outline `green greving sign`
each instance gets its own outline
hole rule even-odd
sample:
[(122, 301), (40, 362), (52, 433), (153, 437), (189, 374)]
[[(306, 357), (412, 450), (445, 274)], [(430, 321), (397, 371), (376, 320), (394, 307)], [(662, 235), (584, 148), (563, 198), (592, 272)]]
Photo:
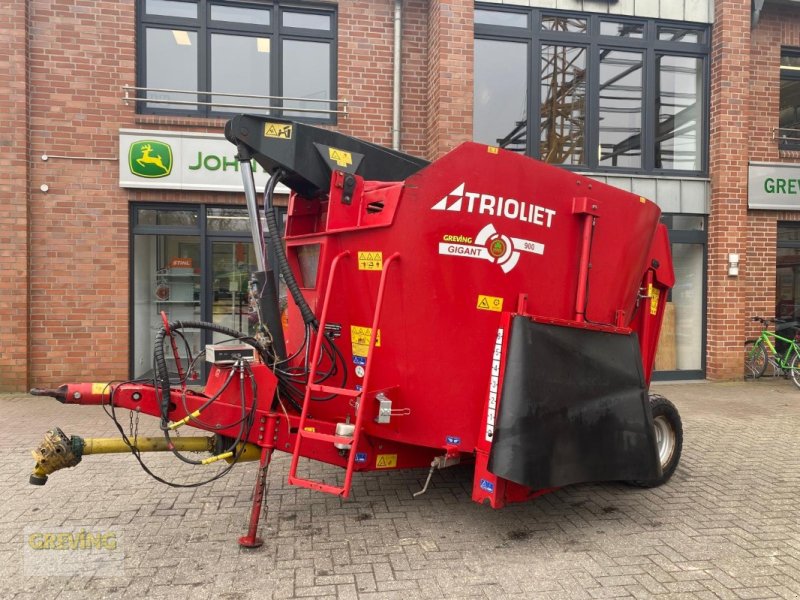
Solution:
[(129, 147), (128, 160), (130, 171), (133, 175), (146, 178), (159, 178), (168, 176), (172, 172), (173, 156), (171, 146), (167, 143), (155, 140), (139, 140), (131, 143)]
[(748, 189), (748, 208), (753, 209), (782, 210), (797, 210), (800, 206), (800, 164), (784, 163), (763, 163), (751, 162), (749, 166)]

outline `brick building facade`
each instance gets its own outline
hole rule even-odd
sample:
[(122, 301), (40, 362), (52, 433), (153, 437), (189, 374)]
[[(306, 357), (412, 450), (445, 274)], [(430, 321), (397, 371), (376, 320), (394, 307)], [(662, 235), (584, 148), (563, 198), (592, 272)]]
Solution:
[[(0, 83), (8, 98), (0, 107), (0, 198), (4, 207), (0, 218), (0, 391), (71, 381), (125, 379), (136, 374), (133, 345), (135, 213), (138, 207), (242, 206), (240, 193), (121, 187), (122, 131), (220, 134), (226, 118), (201, 118), (143, 110), (145, 102), (125, 99), (124, 86), (142, 86), (141, 14), (145, 3), (86, 0), (0, 2)], [(747, 316), (775, 314), (778, 222), (799, 221), (800, 211), (748, 210), (748, 169), (751, 162), (800, 164), (800, 154), (779, 147), (775, 134), (779, 113), (782, 47), (800, 48), (800, 1), (750, 3), (743, 0), (617, 0), (517, 0), (477, 4), (488, 14), (495, 10), (539, 21), (551, 13), (581, 18), (604, 15), (647, 31), (688, 28), (710, 38), (710, 50), (698, 59), (708, 70), (707, 122), (697, 126), (707, 157), (694, 174), (577, 167), (607, 182), (653, 198), (669, 215), (697, 217), (704, 237), (699, 285), (703, 313), (689, 321), (697, 359), (684, 371), (716, 378), (741, 377), (741, 343), (751, 332)], [(464, 0), (402, 0), (400, 149), (432, 160), (474, 135), (475, 38), (505, 40), (503, 31), (476, 27), (476, 3)], [(392, 140), (392, 82), (395, 3), (391, 0), (346, 0), (310, 3), (299, 1), (275, 5), (330, 9), (335, 18), (335, 99), (347, 102), (347, 113), (334, 124), (340, 131), (388, 146)], [(728, 275), (731, 253), (741, 255), (739, 276)], [(642, 55), (661, 49), (658, 36)]]

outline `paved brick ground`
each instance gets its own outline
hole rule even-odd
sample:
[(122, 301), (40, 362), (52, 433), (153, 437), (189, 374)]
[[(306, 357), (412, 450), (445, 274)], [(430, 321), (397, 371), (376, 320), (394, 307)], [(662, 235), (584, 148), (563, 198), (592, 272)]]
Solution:
[[(356, 476), (352, 500), (346, 501), (286, 486), (287, 458), (281, 454), (270, 471), (264, 548), (242, 552), (235, 543), (246, 524), (255, 465), (241, 465), (229, 476), (200, 490), (173, 490), (147, 478), (129, 455), (88, 457), (76, 469), (55, 474), (43, 489), (26, 483), (32, 464), (29, 452), (49, 426), (59, 425), (68, 433), (89, 436), (111, 435), (116, 431), (100, 409), (61, 406), (53, 400), (0, 395), (0, 489), (4, 506), (0, 517), (0, 598), (77, 598), (96, 597), (199, 598), (465, 598), (601, 598), (605, 597), (726, 598), (800, 598), (800, 392), (785, 381), (771, 379), (749, 384), (682, 384), (654, 386), (677, 404), (683, 415), (686, 439), (682, 464), (670, 484), (655, 490), (640, 490), (616, 484), (574, 486), (529, 503), (495, 511), (470, 503), (470, 470), (460, 466), (435, 475), (430, 492), (413, 500), (426, 473), (409, 471)], [(70, 576), (48, 575), (49, 567), (30, 563), (30, 534), (63, 530), (113, 533), (119, 537), (115, 556), (124, 557), (110, 577), (92, 566)], [(153, 467), (170, 478), (193, 476), (167, 456), (150, 456)], [(64, 551), (49, 551), (53, 563), (70, 560)]]

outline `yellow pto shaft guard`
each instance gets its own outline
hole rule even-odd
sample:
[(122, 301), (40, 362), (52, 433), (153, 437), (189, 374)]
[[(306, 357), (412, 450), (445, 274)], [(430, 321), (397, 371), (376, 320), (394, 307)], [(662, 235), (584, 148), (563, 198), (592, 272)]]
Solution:
[[(29, 480), (32, 485), (45, 485), (49, 474), (64, 468), (77, 466), (84, 455), (132, 452), (131, 447), (120, 438), (82, 438), (78, 436), (68, 437), (59, 427), (46, 432), (44, 439), (32, 453), (36, 463)], [(171, 440), (173, 448), (169, 448), (164, 438), (141, 437), (134, 440), (134, 447), (140, 452), (161, 452), (174, 450), (188, 452), (215, 452), (215, 436), (208, 437), (182, 437)], [(258, 460), (262, 450), (254, 444), (246, 443), (237, 461), (245, 461)], [(208, 464), (221, 460), (233, 462), (233, 452), (227, 452), (204, 459), (203, 464)]]

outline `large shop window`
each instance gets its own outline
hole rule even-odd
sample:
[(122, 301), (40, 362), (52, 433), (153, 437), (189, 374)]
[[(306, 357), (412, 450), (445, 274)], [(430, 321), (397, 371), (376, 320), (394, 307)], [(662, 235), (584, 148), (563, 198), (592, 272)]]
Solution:
[(669, 231), (676, 282), (668, 297), (655, 363), (655, 380), (700, 378), (704, 376), (705, 362), (705, 317), (706, 245), (707, 241), (706, 218), (701, 215), (666, 214), (662, 218)]
[(653, 20), (566, 13), (536, 9), (519, 9), (482, 5), (475, 10), (475, 64), (473, 138), (479, 142), (504, 147), (555, 164), (595, 171), (619, 171), (697, 175), (707, 172), (707, 129), (709, 29), (704, 25), (669, 25)]
[[(175, 206), (148, 205), (135, 205), (132, 210), (132, 267), (131, 302), (132, 326), (131, 372), (133, 377), (151, 377), (153, 372), (153, 345), (162, 321), (162, 311), (172, 320), (213, 322), (249, 334), (255, 333), (256, 319), (250, 308), (248, 300), (248, 282), (257, 265), (246, 209), (237, 207)], [(182, 360), (189, 354), (198, 359), (193, 370), (201, 378), (204, 369), (203, 352), (206, 343), (222, 341), (216, 333), (213, 337), (195, 330), (186, 334), (181, 342), (180, 353)], [(167, 348), (167, 365), (172, 377), (178, 377), (171, 350)]]
[(337, 109), (334, 102), (336, 91), (336, 7), (306, 3), (281, 6), (259, 2), (237, 3), (209, 0), (138, 0), (138, 84), (140, 97), (147, 100), (136, 103), (142, 113), (208, 117), (250, 112), (327, 122), (333, 122), (331, 111)]
[(781, 55), (780, 78), (780, 108), (778, 138), (782, 147), (788, 149), (800, 149), (800, 49), (783, 49)]
[(796, 320), (800, 319), (800, 222), (779, 222), (777, 228), (777, 259), (776, 288), (776, 316), (783, 319)]

